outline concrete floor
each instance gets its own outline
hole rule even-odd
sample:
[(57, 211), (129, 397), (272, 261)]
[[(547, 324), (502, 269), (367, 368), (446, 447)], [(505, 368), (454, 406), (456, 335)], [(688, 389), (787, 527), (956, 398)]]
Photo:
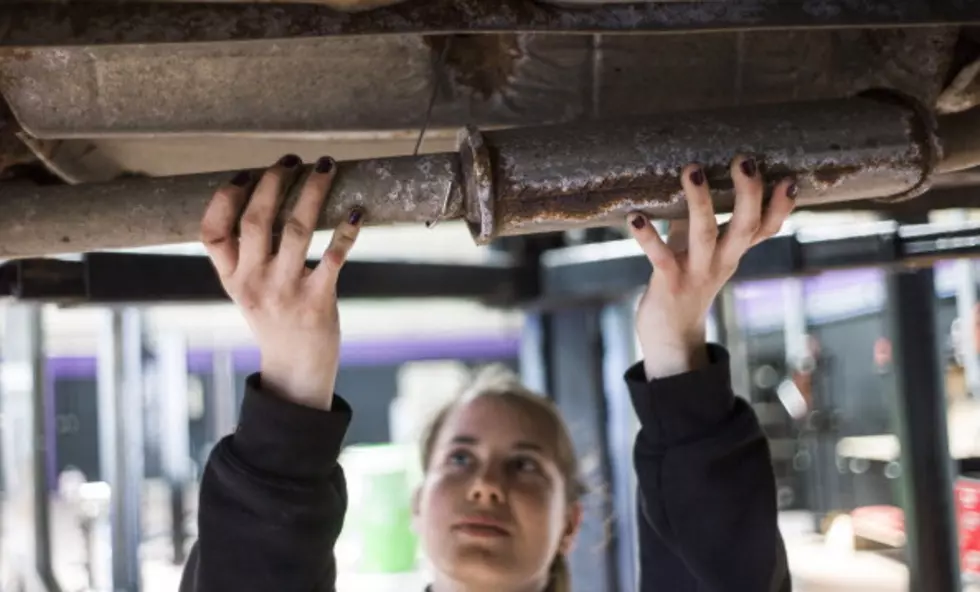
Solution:
[[(781, 526), (786, 541), (795, 592), (905, 592), (908, 588), (908, 571), (902, 563), (874, 552), (840, 550), (826, 544), (821, 536), (813, 534), (809, 527), (810, 522), (805, 514), (784, 513), (781, 517)], [(150, 483), (145, 492), (147, 504), (144, 520), (145, 542), (142, 549), (144, 592), (176, 592), (182, 568), (172, 564), (167, 527), (166, 494), (162, 487)], [(57, 574), (66, 592), (86, 592), (85, 583), (84, 552), (80, 533), (65, 505), (57, 501), (52, 503), (56, 550)], [(367, 577), (342, 573), (337, 592), (388, 592), (403, 592), (422, 589), (426, 580), (424, 574), (410, 574), (394, 577)]]

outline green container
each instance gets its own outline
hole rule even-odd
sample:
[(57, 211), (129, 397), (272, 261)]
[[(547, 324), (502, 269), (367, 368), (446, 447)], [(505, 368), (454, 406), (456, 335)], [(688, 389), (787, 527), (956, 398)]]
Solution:
[(365, 574), (412, 572), (417, 568), (418, 540), (412, 528), (411, 500), (415, 474), (412, 465), (413, 448), (391, 444), (351, 446), (344, 450), (340, 460), (345, 472), (348, 488), (348, 509), (342, 534), (338, 543), (338, 567)]

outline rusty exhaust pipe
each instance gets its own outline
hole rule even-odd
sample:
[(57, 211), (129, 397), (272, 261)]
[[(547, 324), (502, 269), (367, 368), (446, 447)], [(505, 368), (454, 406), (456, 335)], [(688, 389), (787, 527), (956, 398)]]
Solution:
[[(737, 152), (756, 156), (768, 186), (787, 176), (796, 176), (799, 186), (798, 207), (873, 198), (903, 200), (925, 192), (942, 157), (936, 122), (929, 111), (911, 99), (888, 93), (874, 93), (849, 99), (665, 115), (637, 120), (593, 122), (486, 132), (468, 129), (460, 133), (459, 153), (339, 162), (336, 181), (318, 223), (318, 229), (334, 228), (354, 205), (366, 209), (365, 224), (429, 223), (439, 220), (465, 219), (477, 244), (485, 244), (497, 237), (620, 224), (628, 212), (641, 211), (654, 219), (672, 219), (687, 215), (678, 175), (683, 166), (694, 161), (704, 165), (718, 212), (730, 211), (734, 197), (729, 171), (730, 161)], [(100, 184), (48, 187), (10, 185), (2, 188), (3, 215), (0, 219), (0, 258), (12, 258), (191, 242), (198, 239), (200, 218), (214, 190), (232, 176), (228, 172), (161, 178), (128, 178)], [(287, 193), (278, 223), (287, 219), (304, 176), (312, 169), (307, 165)]]

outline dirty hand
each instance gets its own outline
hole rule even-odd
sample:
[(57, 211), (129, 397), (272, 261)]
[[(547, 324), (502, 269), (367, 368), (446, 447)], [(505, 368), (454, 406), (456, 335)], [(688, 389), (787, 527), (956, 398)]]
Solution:
[(753, 246), (777, 233), (794, 206), (797, 187), (792, 179), (783, 180), (774, 189), (769, 205), (763, 214), (764, 183), (755, 161), (740, 156), (732, 162), (731, 173), (736, 195), (733, 215), (723, 234), (719, 232), (709, 188), (703, 170), (697, 165), (690, 165), (683, 170), (681, 179), (689, 210), (689, 219), (671, 222), (666, 243), (642, 214), (630, 214), (629, 219), (632, 233), (652, 264), (654, 271), (637, 310), (636, 329), (644, 359), (644, 368), (648, 379), (664, 377), (696, 369), (707, 363), (706, 318), (710, 305), (726, 282), (732, 277), (742, 256)]
[[(207, 209), (202, 222), (201, 237), (224, 288), (241, 310), (257, 340), (261, 356), (261, 378), (263, 387), (299, 404), (324, 409), (331, 407), (339, 360), (340, 334), (336, 290), (338, 275), (358, 234), (361, 213), (358, 209), (351, 213), (349, 222), (337, 228), (320, 264), (314, 270), (306, 267), (306, 258), (319, 212), (333, 180), (336, 166), (331, 158), (321, 158), (309, 176), (283, 229), (278, 251), (273, 254), (273, 225), (287, 186), (299, 170), (300, 158), (288, 154), (264, 173), (249, 196), (252, 180), (247, 172), (241, 173), (217, 191)], [(236, 220), (247, 202), (240, 224), (240, 238), (235, 236)]]

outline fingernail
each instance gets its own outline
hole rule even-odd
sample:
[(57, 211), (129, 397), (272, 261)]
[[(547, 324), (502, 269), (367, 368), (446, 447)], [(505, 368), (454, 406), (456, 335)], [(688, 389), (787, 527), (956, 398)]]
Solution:
[(248, 171), (241, 171), (234, 176), (231, 181), (231, 184), (240, 187), (244, 187), (248, 185), (251, 179), (251, 173)]
[(327, 156), (319, 158), (316, 164), (315, 170), (317, 173), (324, 174), (329, 173), (333, 169), (334, 163), (333, 159)]
[(749, 177), (755, 176), (757, 169), (757, 165), (755, 160), (750, 158), (742, 161), (741, 165), (741, 169), (744, 174)]
[(799, 192), (799, 188), (797, 183), (793, 181), (789, 186), (786, 191), (787, 196), (792, 199), (796, 198)]
[(703, 185), (705, 181), (704, 171), (700, 168), (690, 173), (690, 180), (694, 185), (699, 186)]
[(353, 208), (349, 216), (349, 223), (352, 225), (358, 225), (362, 218), (363, 214), (363, 210), (360, 208)]
[(632, 219), (631, 223), (634, 228), (638, 230), (642, 229), (645, 225), (645, 218), (641, 215), (637, 215)]
[(288, 168), (293, 168), (297, 166), (301, 162), (300, 158), (296, 155), (292, 154), (287, 154), (281, 158), (278, 162), (279, 165)]

